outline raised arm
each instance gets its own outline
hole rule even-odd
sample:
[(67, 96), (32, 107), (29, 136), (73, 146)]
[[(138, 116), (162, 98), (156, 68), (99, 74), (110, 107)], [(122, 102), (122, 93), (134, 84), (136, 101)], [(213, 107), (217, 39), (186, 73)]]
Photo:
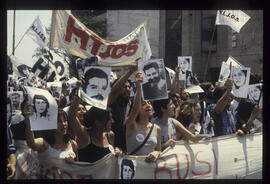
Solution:
[(134, 103), (133, 105), (130, 113), (126, 120), (125, 125), (126, 123), (126, 135), (130, 135), (130, 133), (132, 133), (135, 128), (135, 122), (137, 115), (138, 115), (141, 104), (141, 87), (140, 83), (143, 81), (143, 77), (141, 72), (138, 72), (136, 75), (136, 81), (137, 89), (134, 98)]
[(179, 66), (175, 68), (175, 76), (172, 83), (171, 87), (171, 91), (172, 93), (176, 93), (176, 92), (180, 94), (180, 83), (179, 78), (180, 68)]
[(78, 81), (74, 90), (76, 90), (68, 113), (68, 118), (71, 128), (74, 132), (78, 139), (77, 138), (78, 148), (79, 148), (83, 147), (88, 144), (88, 135), (87, 130), (81, 123), (78, 117), (77, 118), (77, 113), (79, 105), (81, 99), (78, 96), (78, 92), (79, 88), (82, 83), (82, 81)]
[(131, 65), (132, 66), (131, 69), (117, 80), (116, 82), (111, 89), (111, 93), (110, 91), (107, 104), (108, 106), (112, 104), (113, 104), (119, 95), (121, 91), (121, 90), (125, 83), (128, 79), (137, 69), (137, 64), (139, 59), (142, 59), (140, 58), (136, 59)]
[(227, 104), (230, 98), (231, 93), (232, 89), (233, 81), (231, 78), (228, 78), (225, 84), (225, 85), (227, 89), (225, 93), (223, 95), (217, 102), (215, 109), (215, 111), (218, 115), (219, 114), (223, 111)]
[(259, 106), (257, 105), (255, 105), (249, 118), (247, 123), (245, 124), (243, 124), (242, 128), (245, 132), (250, 130), (254, 120), (255, 120), (256, 117), (259, 111)]
[(45, 151), (48, 147), (49, 146), (47, 142), (42, 138), (36, 138), (35, 140), (33, 132), (31, 130), (30, 121), (28, 116), (33, 114), (33, 104), (26, 104), (23, 110), (23, 114), (25, 118), (26, 130), (26, 139), (27, 145), (31, 148), (36, 151), (41, 152)]

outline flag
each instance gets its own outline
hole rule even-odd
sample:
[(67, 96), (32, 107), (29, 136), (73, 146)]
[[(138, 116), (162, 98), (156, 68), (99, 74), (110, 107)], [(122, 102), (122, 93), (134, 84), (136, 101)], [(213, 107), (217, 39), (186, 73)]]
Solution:
[(239, 63), (236, 59), (231, 56), (230, 55), (226, 62), (226, 64), (230, 66), (230, 63), (232, 63), (232, 67), (241, 67), (239, 68), (244, 67), (241, 63)]
[(230, 26), (233, 30), (239, 33), (241, 28), (242, 28), (245, 23), (251, 18), (241, 10), (218, 10), (217, 12), (216, 21), (216, 25), (226, 25)]
[(94, 56), (98, 56), (101, 58), (99, 64), (106, 66), (119, 66), (128, 65), (140, 57), (144, 60), (149, 59), (152, 53), (149, 44), (148, 39), (148, 35), (150, 24), (150, 20), (149, 18), (142, 23), (130, 33), (123, 38), (117, 41), (108, 41), (104, 40), (80, 22), (71, 14), (64, 10), (54, 10), (52, 17), (52, 29), (51, 33), (50, 42), (51, 47), (63, 48), (67, 50), (70, 54), (77, 56), (84, 59)]
[(33, 22), (26, 32), (27, 35), (32, 39), (41, 47), (45, 47), (48, 42), (48, 36), (47, 36), (45, 27), (43, 26), (38, 16)]

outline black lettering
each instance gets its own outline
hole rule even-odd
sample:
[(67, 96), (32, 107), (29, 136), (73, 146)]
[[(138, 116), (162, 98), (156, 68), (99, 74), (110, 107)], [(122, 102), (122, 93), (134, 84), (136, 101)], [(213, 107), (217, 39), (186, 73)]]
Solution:
[(45, 63), (47, 62), (42, 59), (44, 58), (39, 58), (39, 59), (34, 65), (31, 70), (31, 72), (35, 74), (40, 73), (37, 76), (42, 79), (44, 79), (47, 74), (49, 70), (49, 67), (47, 63)]

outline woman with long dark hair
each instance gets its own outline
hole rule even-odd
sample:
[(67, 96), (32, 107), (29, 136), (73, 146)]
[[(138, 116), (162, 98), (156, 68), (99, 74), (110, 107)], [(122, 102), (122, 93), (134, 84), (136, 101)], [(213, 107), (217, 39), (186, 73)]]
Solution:
[[(157, 160), (161, 151), (161, 129), (157, 125), (153, 124), (149, 121), (152, 115), (152, 107), (151, 102), (147, 100), (141, 101), (141, 86), (140, 84), (143, 80), (142, 73), (136, 73), (136, 82), (138, 87), (134, 99), (134, 104), (131, 110), (130, 114), (127, 118), (125, 123), (126, 125), (126, 132), (127, 150), (128, 154), (132, 154), (140, 156), (146, 156), (145, 161), (148, 162), (153, 162)], [(150, 135), (148, 139), (143, 146), (139, 149), (140, 146), (149, 133)]]
[(70, 139), (69, 135), (67, 132), (69, 123), (68, 122), (68, 118), (66, 113), (62, 109), (58, 109), (57, 129), (51, 130), (46, 130), (42, 131), (42, 137), (36, 138), (34, 138), (34, 134), (31, 130), (29, 117), (32, 113), (33, 115), (34, 108), (33, 110), (33, 105), (29, 104), (28, 104), (24, 107), (23, 112), (23, 114), (25, 118), (26, 128), (26, 139), (28, 146), (34, 150), (38, 151), (40, 154), (45, 155), (51, 157), (72, 160), (76, 160), (78, 159), (77, 148), (77, 144), (75, 140)]
[(113, 154), (117, 156), (122, 154), (122, 152), (118, 150), (114, 151), (114, 134), (111, 130), (111, 127), (114, 122), (111, 111), (110, 109), (101, 109), (93, 106), (85, 113), (83, 118), (80, 118), (78, 114), (78, 108), (81, 100), (78, 96), (78, 92), (79, 88), (83, 81), (79, 80), (75, 88), (76, 88), (74, 94), (73, 99), (69, 111), (68, 116), (71, 123), (71, 127), (74, 132), (77, 139), (78, 146), (79, 152), (79, 161), (90, 162), (91, 163), (103, 158), (103, 157), (112, 152)]

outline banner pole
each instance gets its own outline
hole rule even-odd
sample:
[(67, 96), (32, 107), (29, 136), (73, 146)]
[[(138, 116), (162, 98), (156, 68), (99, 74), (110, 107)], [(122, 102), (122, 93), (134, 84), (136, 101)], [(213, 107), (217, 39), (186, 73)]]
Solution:
[(204, 82), (206, 78), (206, 74), (208, 70), (208, 66), (211, 60), (210, 58), (211, 52), (211, 47), (213, 40), (216, 27), (216, 25), (215, 23), (214, 29), (212, 35), (211, 41), (210, 42), (208, 56), (206, 65), (204, 73), (204, 80), (203, 80)]
[(14, 50), (15, 46), (14, 48), (15, 44), (15, 24), (16, 14), (16, 10), (14, 10), (13, 19), (13, 42), (12, 51), (12, 55), (16, 54), (15, 53), (15, 48)]

